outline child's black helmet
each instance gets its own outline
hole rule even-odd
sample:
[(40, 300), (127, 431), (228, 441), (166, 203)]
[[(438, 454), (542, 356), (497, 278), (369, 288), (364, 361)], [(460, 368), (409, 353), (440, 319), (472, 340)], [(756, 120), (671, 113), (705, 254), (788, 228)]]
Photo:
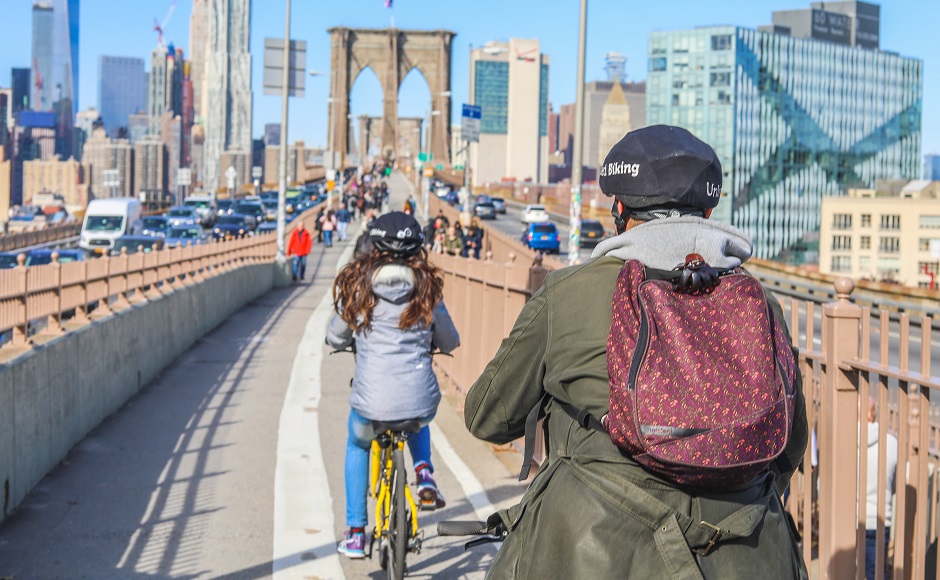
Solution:
[(412, 217), (402, 212), (396, 211), (381, 215), (369, 224), (369, 233), (373, 247), (378, 251), (388, 253), (400, 258), (416, 255), (421, 249), (423, 242), (423, 237), (419, 223)]

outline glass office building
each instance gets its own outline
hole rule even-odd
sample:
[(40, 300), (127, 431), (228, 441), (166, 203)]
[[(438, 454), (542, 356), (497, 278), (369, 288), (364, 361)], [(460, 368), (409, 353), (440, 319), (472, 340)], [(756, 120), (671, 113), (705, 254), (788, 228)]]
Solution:
[(916, 179), (920, 173), (923, 61), (891, 53), (729, 26), (651, 33), (649, 40), (649, 73), (647, 87), (647, 123), (683, 126), (714, 147), (723, 165), (723, 198), (712, 217), (741, 228), (753, 238), (756, 257), (801, 262), (819, 259), (809, 250), (819, 229), (821, 198), (826, 195), (844, 195), (849, 188), (874, 188), (876, 179)]
[(147, 110), (147, 80), (144, 60), (140, 58), (116, 56), (99, 56), (99, 78), (98, 109), (110, 137), (117, 137), (120, 128), (127, 128), (130, 115)]

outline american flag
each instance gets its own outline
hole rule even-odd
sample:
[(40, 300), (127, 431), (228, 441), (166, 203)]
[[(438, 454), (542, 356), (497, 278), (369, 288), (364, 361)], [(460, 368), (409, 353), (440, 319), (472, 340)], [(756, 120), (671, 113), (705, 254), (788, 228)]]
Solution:
[(386, 8), (392, 8), (393, 2), (393, 0), (385, 0), (384, 4)]

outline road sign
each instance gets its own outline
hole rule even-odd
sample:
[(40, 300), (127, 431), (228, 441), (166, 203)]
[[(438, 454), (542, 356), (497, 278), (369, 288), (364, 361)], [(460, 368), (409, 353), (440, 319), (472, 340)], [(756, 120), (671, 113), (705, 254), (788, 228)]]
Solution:
[(228, 189), (233, 190), (235, 189), (236, 183), (237, 171), (232, 165), (226, 170), (225, 174), (227, 181)]
[(441, 164), (437, 164), (435, 168), (440, 171), (444, 170), (443, 169), (443, 165)]
[(461, 139), (465, 141), (475, 142), (479, 142), (479, 136), (481, 128), (481, 124), (482, 110), (480, 106), (463, 104), (462, 111)]
[(187, 186), (191, 185), (191, 173), (192, 173), (190, 168), (178, 168), (177, 171), (177, 184), (180, 186)]
[(252, 177), (255, 179), (259, 179), (261, 178), (263, 174), (263, 170), (261, 166), (253, 166), (252, 169)]
[(424, 171), (424, 176), (427, 177), (433, 177), (434, 173), (434, 171), (431, 167), (427, 167)]
[(418, 155), (418, 160), (425, 162), (429, 161), (433, 158), (433, 154), (425, 152), (420, 152)]
[[(281, 96), (282, 92), (283, 70), (283, 56), (284, 38), (265, 38), (263, 83), (265, 95)], [(306, 41), (298, 40), (290, 40), (289, 70), (289, 96), (303, 97), (305, 93), (306, 57)]]

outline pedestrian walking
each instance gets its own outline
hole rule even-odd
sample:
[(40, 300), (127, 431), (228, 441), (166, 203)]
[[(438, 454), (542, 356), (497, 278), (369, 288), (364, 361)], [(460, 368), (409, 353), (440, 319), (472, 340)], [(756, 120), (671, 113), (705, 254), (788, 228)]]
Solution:
[(320, 220), (325, 246), (329, 248), (332, 246), (333, 235), (337, 227), (337, 219), (332, 210), (328, 210)]
[(344, 205), (336, 212), (337, 228), (337, 234), (340, 241), (347, 241), (348, 237), (348, 227), (352, 218), (349, 212)]
[(310, 233), (305, 227), (304, 222), (298, 219), (298, 224), (292, 233), (289, 242), (287, 252), (287, 256), (292, 258), (292, 277), (293, 281), (301, 280), (305, 279), (306, 263), (308, 254), (310, 253), (312, 246), (312, 239)]

